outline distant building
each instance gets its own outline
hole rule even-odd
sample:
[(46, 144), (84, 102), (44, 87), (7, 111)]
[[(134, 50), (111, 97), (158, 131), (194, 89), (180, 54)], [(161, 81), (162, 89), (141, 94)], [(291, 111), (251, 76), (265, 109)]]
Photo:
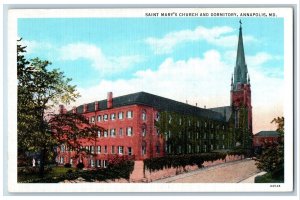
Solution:
[[(82, 145), (79, 149), (85, 149), (90, 151), (92, 155), (76, 158), (76, 152), (71, 150), (63, 144), (58, 148), (57, 162), (60, 164), (70, 163), (74, 165), (82, 161), (86, 167), (105, 167), (109, 164), (108, 162), (110, 155), (125, 155), (133, 157), (136, 160), (142, 160), (148, 158), (159, 157), (167, 155), (207, 152), (216, 150), (229, 149), (239, 146), (249, 150), (252, 146), (252, 113), (250, 80), (245, 59), (242, 32), (242, 28), (240, 25), (236, 63), (234, 71), (234, 77), (231, 78), (231, 89), (230, 93), (231, 105), (222, 107), (208, 109), (202, 108), (144, 92), (140, 92), (117, 97), (113, 98), (113, 92), (108, 93), (107, 99), (87, 104), (74, 108), (72, 112), (83, 114), (90, 122), (102, 127), (106, 130), (98, 133), (98, 137), (94, 143), (86, 139), (82, 139)], [(62, 106), (60, 110), (65, 110)]]
[(279, 138), (279, 133), (276, 131), (261, 131), (259, 132), (253, 136), (253, 146), (256, 147), (260, 147), (264, 145), (266, 143), (277, 143)]

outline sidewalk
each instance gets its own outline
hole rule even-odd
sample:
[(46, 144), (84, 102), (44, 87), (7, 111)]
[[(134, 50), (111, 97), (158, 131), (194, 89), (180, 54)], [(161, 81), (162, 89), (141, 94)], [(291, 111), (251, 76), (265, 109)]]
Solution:
[(241, 160), (222, 164), (197, 170), (171, 177), (154, 181), (152, 183), (236, 183), (246, 179), (254, 174), (256, 174), (260, 171), (255, 167), (255, 161), (250, 159), (244, 159), (246, 160)]
[(241, 181), (238, 183), (254, 183), (255, 178), (256, 176), (260, 176), (266, 174), (266, 172), (260, 172), (258, 173), (257, 173), (248, 178)]

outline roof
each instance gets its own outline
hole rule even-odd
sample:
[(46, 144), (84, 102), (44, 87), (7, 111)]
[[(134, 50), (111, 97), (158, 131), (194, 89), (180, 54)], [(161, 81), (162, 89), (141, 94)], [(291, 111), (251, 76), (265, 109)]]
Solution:
[(260, 137), (278, 137), (279, 135), (280, 134), (276, 131), (261, 131), (259, 132), (253, 136)]
[[(159, 96), (144, 92), (135, 93), (126, 95), (113, 98), (113, 108), (132, 105), (138, 104), (136, 105), (143, 105), (153, 107), (160, 111), (167, 111), (174, 112), (186, 115), (202, 117), (220, 121), (225, 121), (224, 115), (214, 111), (207, 109), (201, 108), (184, 103), (173, 100)], [(99, 110), (107, 110), (107, 99), (98, 101), (99, 105)], [(87, 112), (95, 112), (95, 102), (88, 104), (87, 105)], [(77, 107), (77, 112), (82, 114), (83, 110), (83, 105)]]
[(223, 106), (225, 107), (221, 107), (211, 108), (209, 109), (215, 112), (217, 112), (223, 115), (224, 116), (226, 121), (228, 121), (230, 118), (232, 113), (232, 109), (231, 106)]

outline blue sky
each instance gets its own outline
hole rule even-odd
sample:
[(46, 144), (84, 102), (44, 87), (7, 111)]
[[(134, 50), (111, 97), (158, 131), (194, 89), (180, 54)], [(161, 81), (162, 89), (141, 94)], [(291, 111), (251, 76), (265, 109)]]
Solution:
[[(229, 105), (230, 79), (234, 69), (239, 25), (239, 18), (183, 18), (70, 18), (66, 19), (54, 18), (26, 18), (18, 20), (18, 36), (23, 38), (23, 43), (28, 46), (27, 58), (38, 57), (52, 62), (52, 68), (59, 68), (68, 77), (73, 79), (72, 83), (76, 85), (82, 96), (76, 103), (90, 102), (99, 99), (105, 99), (107, 91), (113, 91), (115, 96), (123, 95), (128, 93), (142, 91), (153, 93), (180, 101), (188, 100), (192, 104), (196, 103), (210, 107)], [(245, 52), (252, 85), (254, 115), (268, 117), (282, 113), (282, 100), (274, 95), (282, 88), (283, 78), (283, 43), (283, 18), (241, 18), (242, 22)], [(258, 127), (269, 127), (266, 121), (264, 126), (257, 125), (257, 130), (262, 129)]]

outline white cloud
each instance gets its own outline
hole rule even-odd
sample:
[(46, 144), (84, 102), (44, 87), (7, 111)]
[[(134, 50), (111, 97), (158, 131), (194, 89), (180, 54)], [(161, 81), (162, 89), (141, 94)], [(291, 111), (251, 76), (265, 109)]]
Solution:
[[(210, 29), (200, 26), (193, 30), (184, 30), (167, 33), (164, 37), (160, 38), (149, 37), (145, 41), (152, 49), (156, 54), (167, 54), (172, 52), (175, 46), (186, 42), (201, 41), (205, 41), (211, 44), (224, 47), (235, 47), (237, 44), (237, 38), (236, 33), (233, 33), (234, 29), (230, 27), (225, 26), (219, 27), (214, 27)], [(244, 42), (255, 41), (255, 39), (251, 36), (244, 36)]]
[(47, 56), (49, 52), (55, 48), (51, 43), (47, 42), (43, 42), (32, 40), (21, 40), (20, 43), (22, 46), (26, 46), (26, 54), (29, 55), (44, 52)]
[(130, 68), (130, 67), (136, 63), (141, 62), (142, 58), (141, 56), (136, 55), (130, 56), (110, 57), (106, 55), (102, 52), (101, 48), (97, 47), (96, 45), (84, 43), (71, 43), (73, 44), (68, 44), (60, 48), (60, 59), (65, 60), (71, 60), (86, 59), (90, 61), (93, 68), (97, 69), (103, 73), (108, 73), (106, 72), (112, 73), (126, 69)]
[[(141, 70), (136, 72), (133, 78), (128, 80), (120, 79), (115, 81), (103, 80), (96, 86), (85, 89), (78, 89), (83, 96), (75, 103), (78, 105), (85, 103), (92, 102), (96, 100), (106, 99), (106, 95), (108, 91), (112, 91), (115, 97), (141, 91), (147, 92), (183, 102), (187, 100), (189, 104), (195, 105), (197, 103), (199, 107), (207, 106), (207, 108), (212, 107), (225, 106), (230, 104), (230, 79), (234, 69), (234, 64), (227, 65), (220, 53), (214, 50), (204, 53), (203, 58), (191, 58), (187, 60), (183, 60), (175, 61), (171, 58), (165, 59), (160, 65), (157, 70)], [(254, 122), (254, 134), (262, 129), (269, 129), (274, 127), (269, 123), (274, 117), (282, 115), (282, 111), (283, 99), (282, 95), (283, 89), (283, 79), (268, 77), (259, 68), (253, 69), (249, 66), (251, 75), (252, 99)], [(263, 54), (257, 54), (258, 57)]]

